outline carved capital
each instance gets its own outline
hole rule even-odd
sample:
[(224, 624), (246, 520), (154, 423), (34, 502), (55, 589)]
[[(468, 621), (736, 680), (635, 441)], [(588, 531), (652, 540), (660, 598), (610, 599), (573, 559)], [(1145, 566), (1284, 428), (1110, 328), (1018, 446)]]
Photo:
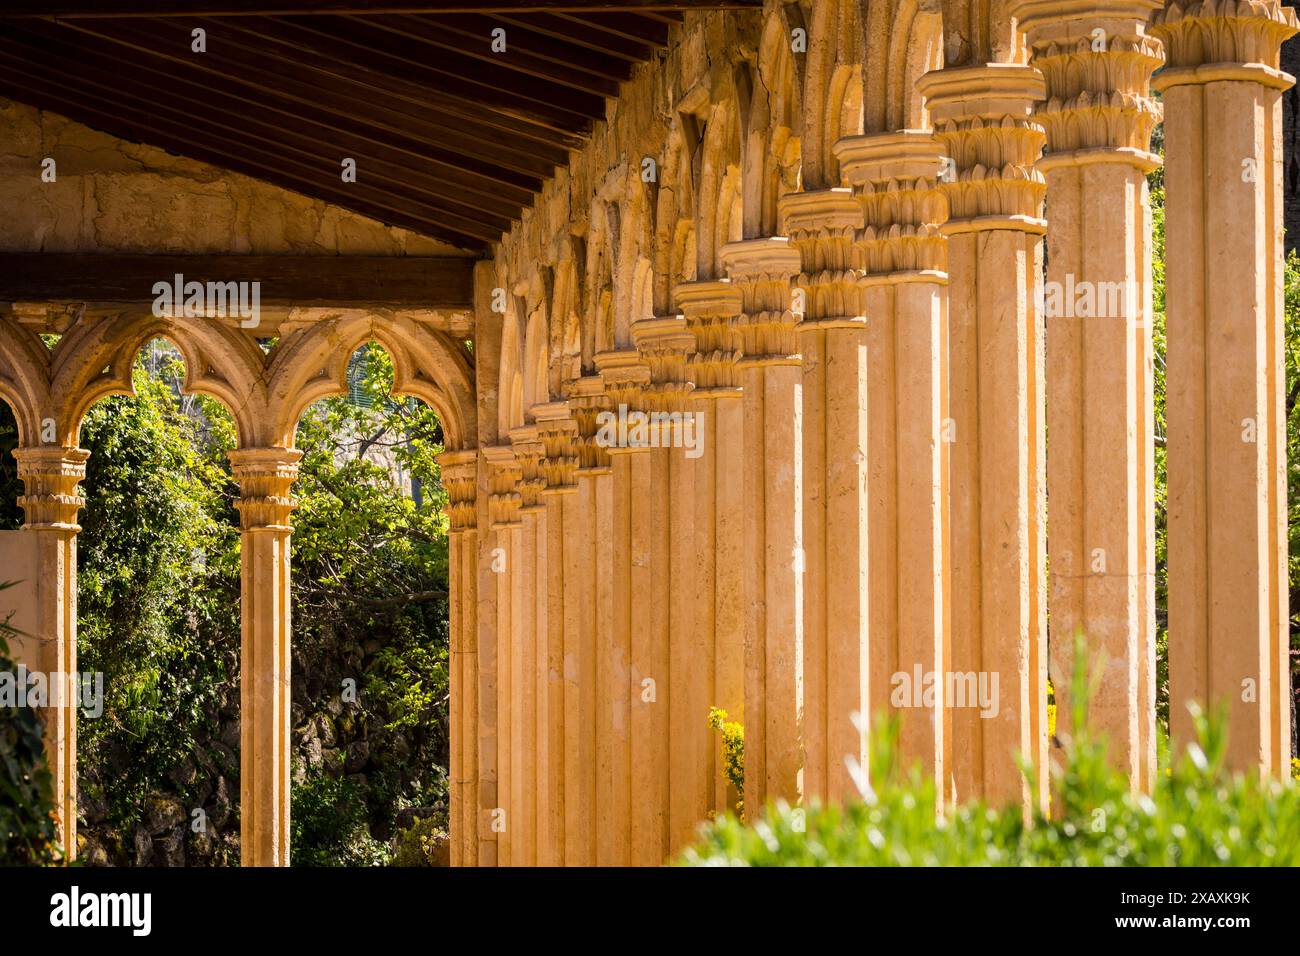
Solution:
[(954, 174), (943, 178), (937, 186), (947, 199), (949, 218), (943, 229), (945, 235), (981, 229), (1013, 229), (1041, 233), (1044, 229), (1042, 204), (1046, 188), (1042, 174), (1035, 168), (1045, 141), (1045, 131), (1034, 113), (1035, 104), (1046, 96), (1043, 77), (1036, 69), (1012, 64), (989, 64), (980, 66), (944, 69), (925, 74), (917, 83), (918, 91), (926, 97), (935, 126), (935, 135), (955, 167)]
[(240, 487), (240, 496), (234, 504), (241, 517), (241, 529), (245, 531), (271, 530), (288, 533), (291, 529), (290, 516), (296, 506), (291, 493), (291, 487), (298, 474), (298, 463), (302, 456), (300, 450), (280, 447), (236, 449), (228, 453), (233, 475)]
[(869, 276), (886, 276), (899, 273), (940, 272), (946, 271), (946, 244), (939, 228), (947, 217), (946, 200), (937, 187), (943, 164), (943, 147), (936, 137), (928, 131), (908, 130), (847, 137), (833, 147), (846, 179), (855, 187), (863, 215), (863, 227), (857, 237), (857, 260)]
[(522, 474), (522, 469), (512, 445), (485, 446), (482, 451), (487, 468), (489, 489), (488, 512), (490, 529), (496, 530), (522, 526), (519, 514), (524, 500), (519, 489)]
[(521, 499), (520, 513), (531, 513), (543, 510), (541, 495), (546, 486), (543, 470), (544, 447), (536, 425), (526, 425), (510, 430), (509, 435), (520, 470), (520, 478), (517, 486)]
[(578, 425), (568, 402), (552, 402), (534, 407), (535, 426), (543, 449), (541, 471), (545, 485), (542, 494), (567, 493), (576, 490), (576, 473), (579, 465), (578, 448)]
[(803, 320), (798, 329), (817, 328), (864, 322), (861, 298), (862, 271), (858, 262), (857, 234), (863, 225), (863, 209), (849, 188), (829, 189), (789, 194), (781, 200), (780, 207), (785, 230), (801, 254), (802, 271), (794, 280), (796, 290), (801, 291), (804, 298)]
[(682, 411), (693, 385), (688, 381), (688, 359), (695, 349), (695, 340), (683, 316), (662, 316), (635, 321), (632, 325), (632, 335), (638, 351), (650, 374), (650, 379), (643, 389), (644, 411)]
[(791, 279), (801, 271), (801, 253), (785, 236), (727, 243), (719, 252), (729, 277), (741, 294), (742, 312), (738, 326), (742, 336), (743, 364), (799, 364), (794, 327), (800, 317), (791, 311)]
[(740, 290), (729, 279), (680, 283), (674, 290), (675, 304), (682, 312), (695, 341), (695, 348), (688, 360), (688, 375), (695, 386), (691, 397), (698, 399), (738, 394), (739, 380), (736, 367), (741, 357), (742, 337), (738, 328), (742, 307)]
[(17, 500), (25, 515), (25, 527), (29, 529), (79, 532), (78, 515), (86, 500), (77, 494), (78, 485), (84, 479), (89, 452), (83, 449), (52, 446), (15, 448), (12, 453), (17, 461), (18, 474), (24, 483), (25, 494)]
[(1290, 88), (1295, 79), (1280, 70), (1280, 48), (1283, 42), (1300, 31), (1300, 23), (1294, 10), (1275, 0), (1170, 0), (1155, 17), (1152, 31), (1164, 44), (1168, 66), (1153, 82), (1155, 89), (1162, 90), (1178, 85), (1204, 83), (1227, 79), (1250, 80), (1279, 89)]
[(474, 449), (447, 451), (438, 457), (442, 483), (448, 494), (449, 529), (452, 534), (475, 529), (477, 522), (476, 502), (477, 492), (478, 451)]
[[(611, 401), (603, 374), (578, 378), (566, 384), (565, 389), (576, 428), (574, 439), (578, 460), (577, 474), (598, 474), (606, 472), (610, 465), (608, 450), (597, 442), (596, 438), (599, 431), (599, 415), (610, 408)], [(625, 355), (629, 353), (601, 353), (605, 355)], [(596, 361), (599, 369), (602, 357), (598, 355)], [(643, 373), (648, 380), (648, 369)]]
[(1033, 55), (1033, 65), (1045, 75), (1046, 98), (1036, 112), (1046, 131), (1049, 156), (1039, 163), (1041, 169), (1063, 161), (1059, 157), (1078, 151), (1107, 150), (1115, 160), (1127, 160), (1149, 170), (1159, 162), (1150, 152), (1151, 134), (1161, 117), (1160, 103), (1150, 96), (1151, 74), (1163, 64), (1163, 45), (1148, 32), (1147, 21), (1161, 3), (1157, 0), (1020, 0), (1012, 11), (1026, 33)]

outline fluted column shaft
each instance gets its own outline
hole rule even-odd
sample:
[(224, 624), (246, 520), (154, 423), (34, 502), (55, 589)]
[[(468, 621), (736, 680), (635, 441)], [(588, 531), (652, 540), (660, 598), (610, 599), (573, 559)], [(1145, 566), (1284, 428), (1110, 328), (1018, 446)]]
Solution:
[(1164, 94), (1166, 149), (1167, 412), (1170, 731), (1176, 746), (1194, 739), (1189, 703), (1227, 707), (1229, 724), (1228, 763), (1238, 769), (1258, 768), (1284, 778), (1290, 771), (1290, 692), (1282, 241), (1282, 94), (1295, 80), (1278, 69), (1280, 44), (1298, 31), (1295, 13), (1277, 2), (1168, 3), (1153, 30), (1164, 43), (1168, 65), (1153, 83)]
[(1042, 127), (1032, 118), (1033, 104), (1043, 96), (1041, 75), (1028, 68), (1008, 64), (936, 70), (918, 83), (934, 118), (936, 134), (956, 172), (940, 184), (951, 214), (942, 231), (949, 238), (952, 598), (950, 665), (962, 694), (947, 702), (953, 737), (951, 778), (958, 800), (981, 797), (993, 803), (1028, 802), (1029, 791), (1015, 759), (1018, 752), (1037, 764), (1039, 799), (1045, 796), (1046, 731), (1045, 530), (1043, 521), (1045, 478), (1041, 316), (1036, 303), (1042, 263), (1042, 177), (1033, 169), (1043, 144)]
[(650, 568), (648, 510), (644, 505), (649, 493), (648, 449), (622, 447), (611, 441), (603, 425), (620, 404), (638, 405), (638, 385), (649, 378), (631, 350), (600, 358), (601, 374), (583, 377), (570, 384), (568, 392), (576, 426), (577, 482), (585, 491), (584, 513), (592, 538), (593, 565), (598, 569), (594, 591), (582, 599), (595, 607), (597, 629), (594, 668), (597, 682), (596, 695), (589, 705), (594, 709), (596, 767), (594, 786), (597, 827), (595, 862), (599, 865), (628, 865), (648, 859), (653, 854), (634, 848), (643, 834), (660, 832), (652, 822), (656, 808), (640, 798), (639, 788), (650, 778), (647, 759), (650, 707), (642, 697), (643, 661), (650, 621), (639, 605), (648, 590)]
[(580, 592), (581, 580), (566, 570), (588, 542), (590, 532), (570, 538), (579, 504), (578, 487), (577, 426), (566, 403), (558, 402), (535, 408), (538, 434), (543, 445), (542, 472), (545, 484), (540, 496), (545, 509), (538, 546), (537, 588), (539, 597), (536, 662), (536, 774), (537, 864), (545, 866), (563, 865), (566, 860), (565, 828), (566, 716), (567, 686), (565, 656), (566, 611), (571, 645), (577, 638), (570, 605), (590, 600), (591, 595)]
[[(76, 537), (79, 532), (78, 515), (85, 502), (77, 493), (78, 484), (84, 478), (89, 452), (82, 449), (57, 447), (19, 447), (13, 452), (26, 493), (17, 501), (25, 515), (24, 528), (37, 536), (36, 614), (35, 635), (39, 648), (39, 659), (31, 669), (43, 671), (50, 680), (61, 674), (65, 682), (77, 673), (77, 578)], [(63, 847), (65, 860), (75, 860), (77, 851), (77, 706), (67, 699), (52, 701), (53, 705), (43, 716), (46, 753), (52, 780), (58, 842)]]
[(744, 412), (745, 594), (746, 610), (745, 649), (746, 815), (759, 814), (767, 800), (799, 798), (801, 688), (799, 680), (803, 642), (803, 578), (801, 372), (789, 282), (801, 269), (800, 251), (782, 237), (728, 243), (721, 253), (729, 277), (741, 294), (741, 378)]
[(861, 227), (863, 210), (847, 187), (790, 194), (780, 202), (784, 228), (801, 257), (801, 271), (793, 280), (795, 295), (804, 298), (801, 319), (795, 327), (801, 356), (803, 596), (803, 692), (804, 799), (839, 800), (858, 794), (845, 762), (850, 757), (865, 767), (865, 739), (851, 715), (868, 713), (868, 506), (867, 483), (868, 403), (867, 320), (861, 308), (861, 274), (854, 261), (856, 231)]
[(544, 635), (546, 626), (546, 609), (544, 600), (539, 604), (545, 578), (539, 575), (540, 563), (544, 561), (547, 530), (545, 524), (546, 507), (541, 498), (546, 485), (543, 470), (544, 447), (535, 424), (510, 429), (511, 444), (520, 468), (520, 530), (514, 543), (516, 551), (511, 580), (511, 601), (514, 644), (511, 649), (510, 675), (512, 720), (510, 725), (512, 832), (512, 864), (518, 866), (536, 866), (538, 858), (537, 770), (538, 686), (537, 677), (539, 628)]
[(1044, 73), (1047, 97), (1035, 114), (1046, 129), (1048, 153), (1037, 165), (1046, 178), (1049, 217), (1047, 285), (1043, 296), (1047, 338), (1050, 665), (1062, 734), (1068, 729), (1075, 639), (1084, 637), (1096, 687), (1088, 707), (1090, 729), (1109, 738), (1109, 755), (1137, 789), (1150, 789), (1155, 771), (1155, 642), (1153, 377), (1151, 279), (1151, 219), (1146, 176), (1160, 161), (1149, 150), (1151, 132), (1159, 120), (1159, 106), (1149, 95), (1149, 76), (1161, 63), (1161, 45), (1146, 33), (1146, 20), (1158, 4), (1152, 0), (1106, 0), (1081, 15), (1059, 0), (1026, 0), (1017, 10), (1033, 51), (1033, 65)]
[[(845, 138), (834, 149), (861, 209), (862, 226), (855, 236), (855, 263), (862, 269), (860, 308), (867, 317), (868, 468), (870, 583), (870, 712), (891, 714), (900, 722), (899, 748), (905, 760), (918, 762), (933, 779), (941, 796), (945, 789), (945, 702), (947, 586), (947, 448), (944, 426), (947, 410), (947, 299), (946, 242), (938, 230), (946, 215), (944, 199), (936, 190), (942, 147), (925, 131), (900, 131)], [(926, 698), (926, 676), (933, 680), (933, 695)]]
[[(481, 835), (494, 849), (495, 855), (480, 848), (480, 865), (512, 866), (516, 830), (523, 824), (514, 817), (522, 815), (514, 786), (515, 744), (523, 745), (516, 737), (516, 657), (523, 652), (523, 603), (521, 563), (523, 523), (520, 515), (522, 468), (512, 445), (498, 445), (482, 449), (487, 468), (489, 532), (486, 543), (487, 587), (493, 592), (489, 608), (494, 613), (493, 646), (490, 656), (480, 642), (480, 732), (484, 746), (493, 752), (491, 768), (481, 756), (481, 791), (486, 801), (482, 808)], [(483, 672), (490, 667), (492, 680), (483, 680)]]
[(241, 520), (241, 863), (246, 866), (289, 866), (291, 777), (291, 610), (290, 515), (295, 506), (290, 492), (302, 453), (292, 448), (243, 448), (228, 453), (240, 496), (235, 504)]
[[(695, 465), (694, 561), (696, 638), (700, 643), (709, 706), (725, 709), (730, 719), (745, 724), (745, 637), (743, 532), (745, 515), (743, 464), (744, 410), (739, 368), (741, 337), (738, 327), (742, 306), (740, 292), (726, 279), (681, 283), (675, 288), (675, 301), (695, 339), (695, 352), (689, 357), (690, 407), (699, 420), (698, 433), (701, 440)], [(740, 795), (727, 783), (721, 735), (714, 735), (705, 753), (706, 777), (712, 788), (710, 809), (719, 813), (733, 810)]]
[(477, 710), (478, 669), (477, 664), (477, 486), (478, 450), (446, 451), (439, 459), (442, 482), (448, 494), (449, 540), (449, 616), (450, 700), (449, 704), (450, 796), (449, 824), (452, 866), (476, 866), (478, 857), (477, 810), (478, 761), (477, 756), (478, 727)]

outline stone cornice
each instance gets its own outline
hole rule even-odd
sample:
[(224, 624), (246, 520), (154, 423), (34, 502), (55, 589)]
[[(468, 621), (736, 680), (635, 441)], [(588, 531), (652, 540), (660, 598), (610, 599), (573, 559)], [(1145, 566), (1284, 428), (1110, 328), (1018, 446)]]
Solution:
[(298, 473), (298, 463), (302, 456), (301, 450), (279, 447), (238, 449), (228, 452), (233, 476), (239, 484), (240, 496), (234, 504), (241, 517), (241, 528), (245, 531), (273, 531), (287, 533), (291, 531), (290, 515), (296, 506), (291, 493), (292, 484)]
[(741, 293), (742, 311), (738, 325), (741, 335), (742, 366), (799, 363), (794, 327), (800, 317), (791, 311), (791, 279), (801, 271), (801, 252), (785, 237), (770, 237), (727, 243), (719, 252), (729, 277)]
[(674, 290), (674, 299), (695, 339), (695, 349), (688, 359), (688, 374), (695, 387), (690, 395), (694, 400), (738, 395), (739, 379), (737, 368), (741, 355), (742, 337), (738, 329), (742, 306), (740, 290), (728, 279), (679, 283)]
[(450, 533), (454, 534), (475, 529), (477, 524), (477, 489), (478, 451), (474, 449), (445, 451), (438, 457), (442, 483), (448, 494), (448, 512)]
[(1034, 105), (1046, 96), (1043, 75), (1029, 67), (1007, 64), (989, 64), (980, 66), (938, 70), (925, 74), (918, 82), (918, 91), (925, 96), (935, 125), (935, 136), (955, 165), (955, 176), (938, 184), (947, 201), (949, 218), (942, 231), (946, 235), (987, 228), (1041, 232), (1044, 226), (1041, 216), (1046, 184), (1036, 166), (1046, 137), (1042, 124), (1034, 117)]
[(45, 446), (15, 448), (12, 453), (17, 462), (18, 475), (24, 482), (25, 494), (17, 500), (25, 515), (25, 528), (36, 530), (60, 530), (74, 533), (80, 531), (78, 515), (86, 500), (77, 494), (78, 486), (85, 476), (89, 451), (78, 448)]

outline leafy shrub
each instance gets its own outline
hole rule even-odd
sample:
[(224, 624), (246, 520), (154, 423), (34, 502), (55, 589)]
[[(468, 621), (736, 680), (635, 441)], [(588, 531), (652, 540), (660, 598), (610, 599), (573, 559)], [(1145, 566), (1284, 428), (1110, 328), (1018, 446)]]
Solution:
[(360, 785), (350, 778), (310, 773), (293, 787), (290, 817), (291, 841), (290, 858), (295, 866), (382, 866), (389, 861), (389, 849), (370, 835), (368, 810)]
[(389, 865), (400, 867), (428, 867), (449, 866), (449, 835), (444, 823), (435, 819), (423, 819), (417, 818), (412, 826), (399, 831), (394, 838), (394, 851)]
[[(1300, 785), (1227, 772), (1224, 766), (1226, 736), (1223, 720), (1196, 715), (1198, 742), (1157, 781), (1150, 796), (1130, 793), (1127, 778), (1108, 763), (1105, 744), (1088, 735), (1083, 718), (1086, 703), (1072, 706), (1070, 739), (1066, 741), (1064, 767), (1053, 767), (1055, 812), (1050, 816), (1035, 811), (1027, 824), (1018, 805), (997, 810), (977, 803), (958, 808), (936, 824), (934, 783), (914, 767), (904, 772), (896, 757), (897, 724), (881, 721), (872, 738), (869, 785), (863, 784), (862, 800), (839, 806), (793, 809), (783, 803), (768, 807), (762, 818), (748, 828), (731, 816), (708, 825), (701, 842), (680, 861), (688, 865), (824, 866), (974, 865), (979, 866), (1125, 866), (1300, 865)], [(1087, 701), (1086, 685), (1077, 679), (1072, 701)]]

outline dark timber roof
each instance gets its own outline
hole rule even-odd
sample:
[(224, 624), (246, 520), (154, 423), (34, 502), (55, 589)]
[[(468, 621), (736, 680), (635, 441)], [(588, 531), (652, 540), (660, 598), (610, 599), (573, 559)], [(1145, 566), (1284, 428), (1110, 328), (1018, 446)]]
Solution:
[[(762, 0), (642, 0), (619, 4), (573, 0), (498, 0), (475, 4), (401, 0), (50, 0), (0, 0), (0, 95), (56, 113), (103, 131), (242, 173), (477, 252), (501, 237), (572, 148), (579, 148), (635, 66), (667, 44), (670, 30), (688, 9), (760, 7)], [(342, 159), (356, 159), (356, 183), (342, 182)], [(192, 30), (206, 30), (206, 53), (192, 53)], [(507, 52), (492, 52), (493, 29), (505, 28)]]

